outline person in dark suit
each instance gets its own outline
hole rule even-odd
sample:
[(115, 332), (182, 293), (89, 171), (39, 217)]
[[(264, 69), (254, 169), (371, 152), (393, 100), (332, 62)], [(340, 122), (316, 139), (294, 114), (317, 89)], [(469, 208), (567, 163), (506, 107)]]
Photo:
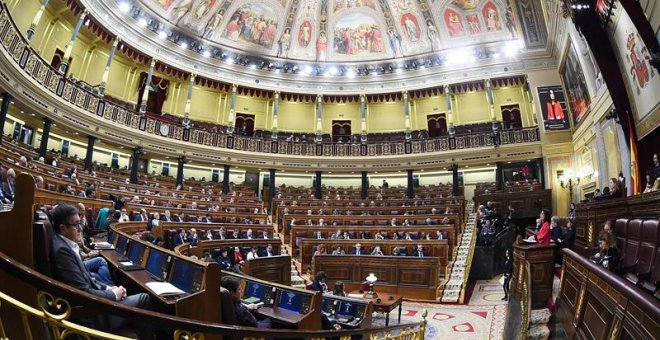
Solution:
[(178, 229), (174, 237), (174, 238), (173, 242), (175, 247), (182, 244), (186, 242), (187, 237), (184, 230), (182, 229)]
[(591, 261), (595, 263), (603, 266), (603, 267), (612, 271), (616, 270), (619, 262), (619, 258), (618, 251), (616, 247), (610, 243), (610, 238), (605, 235), (600, 235), (598, 240), (599, 244), (600, 251), (590, 258)]
[(326, 282), (327, 276), (324, 271), (319, 271), (316, 275), (314, 280), (311, 286), (311, 290), (315, 291), (319, 291), (322, 293), (326, 293), (328, 292), (328, 288)]
[(271, 244), (267, 245), (266, 249), (262, 252), (261, 257), (268, 257), (275, 256), (275, 254), (273, 248)]
[(418, 244), (416, 249), (413, 253), (413, 257), (423, 257), (427, 256), (424, 252), (423, 246), (420, 244)]
[[(51, 211), (51, 222), (55, 235), (52, 240), (51, 261), (54, 278), (68, 285), (91, 294), (114, 301), (118, 301), (129, 306), (146, 309), (150, 309), (150, 300), (149, 295), (142, 293), (128, 296), (126, 289), (122, 286), (108, 286), (94, 279), (85, 266), (79, 254), (79, 247), (76, 242), (80, 237), (81, 230), (79, 212), (75, 205), (61, 204)], [(128, 323), (127, 319), (112, 315), (99, 315), (91, 319), (81, 320), (84, 324), (91, 323), (92, 327), (106, 331), (116, 331)]]
[(221, 255), (215, 260), (222, 266), (220, 267), (224, 270), (230, 270), (232, 265), (231, 260), (228, 255), (228, 252), (226, 248), (222, 248)]
[(358, 242), (352, 250), (351, 253), (353, 255), (365, 255), (365, 251), (361, 249), (361, 244), (359, 243)]
[(565, 232), (563, 234), (558, 240), (558, 245), (559, 243), (560, 248), (566, 248), (573, 249), (573, 245), (575, 236), (575, 232), (573, 228), (573, 222), (569, 220), (567, 224), (567, 228)]
[(513, 271), (513, 258), (510, 253), (510, 249), (507, 249), (505, 253), (504, 274), (504, 279), (503, 288), (505, 296), (501, 299), (504, 300), (508, 300), (509, 293), (510, 287), (510, 283)]

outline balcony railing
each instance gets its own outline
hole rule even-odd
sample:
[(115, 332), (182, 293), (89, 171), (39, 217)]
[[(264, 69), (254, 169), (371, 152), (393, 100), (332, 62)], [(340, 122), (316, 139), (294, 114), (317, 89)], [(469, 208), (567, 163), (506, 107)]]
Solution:
[(371, 143), (358, 144), (344, 143), (310, 143), (279, 141), (234, 135), (186, 127), (180, 124), (169, 123), (140, 114), (136, 111), (108, 100), (91, 91), (89, 87), (73, 79), (64, 77), (38, 54), (34, 51), (15, 25), (6, 7), (2, 5), (0, 16), (0, 44), (12, 57), (19, 67), (44, 88), (84, 111), (113, 123), (134, 129), (138, 132), (201, 145), (260, 153), (271, 153), (289, 155), (343, 157), (385, 156), (392, 155), (417, 154), (535, 142), (540, 141), (538, 127), (510, 130), (501, 130), (494, 132), (481, 132), (462, 135), (446, 136), (429, 139)]

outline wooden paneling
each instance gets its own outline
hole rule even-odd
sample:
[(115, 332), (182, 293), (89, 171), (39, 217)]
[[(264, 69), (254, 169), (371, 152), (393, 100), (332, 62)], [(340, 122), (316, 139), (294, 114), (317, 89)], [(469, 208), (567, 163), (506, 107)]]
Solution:
[(619, 218), (658, 218), (660, 215), (660, 191), (650, 193), (622, 198), (611, 199), (577, 204), (576, 207), (577, 218), (575, 224), (576, 235), (575, 240), (574, 250), (584, 256), (591, 256), (597, 248), (597, 242), (598, 234), (602, 229), (603, 224), (608, 220), (614, 221)]
[(313, 258), (313, 272), (324, 271), (328, 277), (328, 282), (339, 280), (343, 281), (347, 290), (359, 289), (367, 276), (372, 272), (378, 279), (375, 291), (391, 293), (402, 295), (406, 298), (431, 300), (436, 298), (436, 294), (438, 279), (439, 261), (438, 257), (407, 257), (336, 255), (320, 255)]
[(660, 339), (660, 302), (649, 294), (630, 283), (621, 277), (585, 259), (574, 251), (564, 250), (563, 272), (555, 317), (563, 325), (569, 339), (607, 339), (611, 340), (634, 339)]

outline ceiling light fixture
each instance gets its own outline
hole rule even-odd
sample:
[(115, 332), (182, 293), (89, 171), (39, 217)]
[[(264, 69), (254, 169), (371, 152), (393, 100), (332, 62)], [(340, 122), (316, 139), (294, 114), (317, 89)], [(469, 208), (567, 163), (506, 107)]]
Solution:
[(119, 9), (122, 13), (126, 13), (131, 9), (131, 5), (127, 2), (125, 1), (121, 1), (119, 5)]

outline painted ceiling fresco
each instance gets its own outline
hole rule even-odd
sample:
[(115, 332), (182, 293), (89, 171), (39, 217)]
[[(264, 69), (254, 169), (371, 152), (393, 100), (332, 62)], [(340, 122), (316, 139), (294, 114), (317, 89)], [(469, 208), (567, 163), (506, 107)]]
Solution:
[(140, 0), (144, 6), (182, 31), (228, 47), (268, 56), (298, 60), (345, 62), (391, 59), (441, 51), (457, 47), (519, 39), (523, 36), (521, 22), (527, 26), (529, 21), (536, 18), (519, 18), (518, 10), (512, 7), (508, 0), (246, 0)]

